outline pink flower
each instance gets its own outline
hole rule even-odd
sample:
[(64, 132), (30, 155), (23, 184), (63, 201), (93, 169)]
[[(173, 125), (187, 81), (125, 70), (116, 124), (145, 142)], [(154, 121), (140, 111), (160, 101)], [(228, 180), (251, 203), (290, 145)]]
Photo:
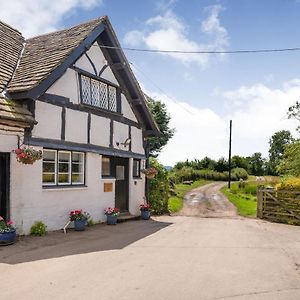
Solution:
[(4, 220), (3, 217), (0, 216), (0, 221), (3, 221)]
[(13, 223), (12, 219), (11, 221), (10, 219), (7, 223), (7, 225), (12, 225)]

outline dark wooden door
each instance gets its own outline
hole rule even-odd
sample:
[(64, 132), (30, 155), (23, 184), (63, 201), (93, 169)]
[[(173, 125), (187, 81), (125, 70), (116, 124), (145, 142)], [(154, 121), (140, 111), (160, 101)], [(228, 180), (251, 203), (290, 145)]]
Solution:
[(8, 153), (0, 153), (0, 214), (4, 219), (8, 220), (10, 216), (9, 215), (9, 182), (10, 172), (9, 168), (10, 162), (10, 154)]
[(116, 179), (115, 186), (115, 207), (119, 208), (121, 212), (128, 211), (128, 206), (129, 184), (129, 178), (128, 159), (122, 158), (114, 158), (112, 159), (113, 163), (112, 165), (113, 171), (113, 175)]

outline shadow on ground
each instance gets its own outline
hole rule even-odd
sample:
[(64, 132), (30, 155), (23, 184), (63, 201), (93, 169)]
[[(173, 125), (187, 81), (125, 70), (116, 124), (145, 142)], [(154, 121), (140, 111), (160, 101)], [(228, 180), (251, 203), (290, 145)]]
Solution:
[(15, 264), (44, 259), (54, 258), (66, 256), (100, 251), (121, 249), (166, 227), (173, 223), (161, 222), (153, 220), (143, 221), (145, 220), (137, 220), (121, 223), (115, 226), (110, 226), (103, 224), (98, 224), (92, 227), (87, 228), (85, 232), (77, 232), (73, 230), (69, 230), (66, 235), (60, 231), (49, 233), (47, 236), (41, 237), (21, 236), (16, 244), (9, 246), (4, 246), (0, 247), (0, 263)]

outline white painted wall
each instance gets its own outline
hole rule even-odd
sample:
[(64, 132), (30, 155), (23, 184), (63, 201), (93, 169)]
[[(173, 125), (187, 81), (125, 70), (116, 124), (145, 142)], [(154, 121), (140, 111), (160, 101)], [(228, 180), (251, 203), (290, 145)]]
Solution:
[(129, 150), (129, 146), (125, 147), (123, 145), (119, 144), (119, 146), (117, 146), (117, 143), (124, 143), (127, 138), (129, 138), (129, 129), (128, 125), (113, 121), (113, 147), (117, 149), (126, 150), (128, 151)]
[[(47, 227), (48, 231), (61, 229), (68, 222), (68, 215), (71, 210), (80, 209), (89, 212), (95, 222), (106, 222), (106, 217), (103, 210), (109, 206), (114, 207), (115, 199), (115, 180), (110, 178), (106, 179), (101, 179), (101, 155), (90, 153), (86, 153), (86, 187), (78, 187), (46, 189), (42, 187), (42, 160), (37, 161), (32, 165), (24, 165), (17, 162), (14, 153), (11, 153), (10, 200), (11, 218), (14, 222), (19, 234), (28, 234), (33, 223), (38, 220), (43, 221)], [(129, 160), (129, 210), (131, 214), (139, 215), (139, 205), (143, 202), (145, 179), (142, 174), (142, 179), (136, 179), (132, 177), (132, 164), (133, 158)], [(17, 138), (14, 136), (0, 135), (0, 152), (10, 152), (17, 148)], [(109, 182), (113, 183), (113, 192), (104, 192), (104, 182)], [(38, 150), (43, 150), (39, 147), (33, 147)]]
[(54, 105), (39, 101), (36, 101), (35, 104), (36, 105), (35, 110), (35, 118), (38, 123), (36, 126), (35, 124), (32, 134), (35, 137), (41, 137), (51, 139), (61, 139), (61, 116), (62, 108)]
[(142, 130), (135, 127), (132, 127), (131, 129), (132, 143), (131, 148), (132, 146), (132, 151), (136, 153), (145, 154), (145, 150), (143, 147), (143, 135)]
[(87, 129), (88, 131), (87, 124), (88, 114), (84, 112), (77, 111), (70, 109), (66, 109), (66, 119), (65, 136), (65, 140), (67, 141), (81, 143), (87, 143)]
[(122, 113), (124, 116), (125, 117), (136, 122), (137, 122), (136, 116), (135, 115), (132, 110), (126, 97), (124, 94), (121, 94), (121, 101)]
[(68, 68), (66, 72), (48, 89), (46, 93), (53, 94), (61, 96), (63, 96), (70, 99), (71, 102), (75, 104), (79, 104), (80, 103), (79, 90), (79, 85), (77, 72), (75, 70)]
[(91, 115), (91, 125), (90, 138), (90, 142), (91, 144), (109, 147), (110, 139), (110, 119), (97, 116), (93, 115)]

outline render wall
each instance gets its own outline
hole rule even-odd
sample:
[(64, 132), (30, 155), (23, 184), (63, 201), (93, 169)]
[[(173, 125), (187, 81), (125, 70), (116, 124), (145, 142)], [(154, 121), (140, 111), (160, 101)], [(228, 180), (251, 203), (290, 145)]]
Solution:
[[(35, 221), (40, 220), (46, 224), (49, 231), (61, 229), (68, 222), (68, 215), (71, 210), (80, 209), (89, 212), (95, 222), (105, 222), (106, 218), (104, 214), (104, 209), (110, 206), (114, 208), (115, 200), (115, 179), (112, 178), (106, 179), (101, 178), (101, 155), (93, 153), (86, 153), (86, 187), (46, 188), (42, 188), (42, 160), (37, 161), (32, 165), (24, 165), (17, 162), (15, 156), (11, 151), (17, 148), (17, 138), (14, 136), (6, 136), (0, 135), (0, 152), (11, 152), (10, 171), (10, 208), (11, 218), (14, 222), (19, 234), (28, 234), (32, 225)], [(139, 205), (143, 202), (145, 178), (138, 179), (132, 178), (132, 159), (130, 159), (129, 190), (129, 210), (131, 214), (139, 215)], [(110, 182), (114, 185), (112, 192), (104, 192), (104, 182)], [(38, 150), (42, 150), (42, 148), (34, 147)]]

